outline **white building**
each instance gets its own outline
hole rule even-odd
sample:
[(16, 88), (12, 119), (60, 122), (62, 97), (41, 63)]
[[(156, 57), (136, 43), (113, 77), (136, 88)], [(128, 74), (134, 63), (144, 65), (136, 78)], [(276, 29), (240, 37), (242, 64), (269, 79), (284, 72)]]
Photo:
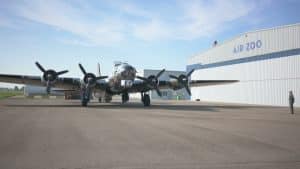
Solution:
[[(190, 97), (186, 91), (185, 89), (182, 89), (175, 91), (171, 89), (162, 89), (161, 92), (162, 93), (162, 97), (158, 96), (155, 90), (149, 92), (151, 100), (152, 99), (156, 99), (171, 100), (179, 99), (182, 100), (186, 100), (190, 99)], [(169, 75), (173, 75), (178, 76), (181, 74), (186, 74), (186, 72), (184, 71), (171, 71), (167, 70), (160, 76), (159, 80), (165, 80), (169, 81), (170, 80)], [(147, 77), (151, 75), (155, 75), (162, 70), (158, 70), (144, 69), (146, 70), (138, 71), (138, 75), (140, 76)], [(130, 94), (130, 97), (135, 98), (140, 98), (140, 94)]]
[(195, 87), (191, 88), (192, 94), (191, 100), (201, 99), (202, 100), (224, 102), (230, 102), (254, 104), (282, 106), (287, 106), (289, 91), (292, 90), (295, 97), (295, 106), (300, 106), (300, 24), (295, 24), (251, 32), (246, 33), (227, 41), (222, 44), (218, 44), (214, 47), (198, 55), (191, 57), (188, 61), (187, 71), (193, 69), (197, 70), (192, 75), (191, 79), (232, 80), (238, 80), (241, 81), (233, 84), (202, 87)]
[[(30, 97), (43, 95), (47, 95), (46, 88), (47, 87), (39, 86), (29, 85), (25, 85), (24, 88), (24, 94), (26, 97)], [(56, 96), (64, 96), (64, 92), (51, 91), (51, 95)], [(58, 90), (57, 88), (53, 88), (53, 89), (57, 89)]]

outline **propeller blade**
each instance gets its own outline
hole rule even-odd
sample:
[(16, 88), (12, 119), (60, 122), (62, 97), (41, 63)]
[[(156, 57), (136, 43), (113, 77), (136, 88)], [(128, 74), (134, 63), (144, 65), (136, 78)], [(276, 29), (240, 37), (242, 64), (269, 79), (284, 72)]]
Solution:
[(95, 80), (100, 80), (108, 78), (108, 76), (100, 76), (95, 78), (97, 79)]
[(188, 92), (189, 96), (191, 96), (191, 91), (189, 87), (187, 86), (185, 86), (186, 91)]
[(139, 76), (137, 76), (135, 77), (139, 79), (147, 82), (149, 80), (147, 78)]
[(36, 66), (43, 72), (47, 72), (46, 71), (38, 62), (35, 62)]
[(193, 69), (185, 76), (190, 77), (192, 73), (193, 73), (195, 69)]
[(175, 79), (179, 80), (179, 78), (178, 77), (173, 75), (169, 75), (169, 77)]
[(57, 72), (56, 74), (57, 76), (60, 75), (67, 73), (68, 73), (68, 70), (64, 70), (64, 71)]
[(156, 76), (157, 80), (165, 71), (165, 69), (164, 69), (160, 71)]
[(79, 63), (79, 66), (83, 74), (86, 75), (87, 74), (83, 66)]
[(157, 93), (160, 97), (162, 96), (161, 92), (158, 88), (155, 89)]

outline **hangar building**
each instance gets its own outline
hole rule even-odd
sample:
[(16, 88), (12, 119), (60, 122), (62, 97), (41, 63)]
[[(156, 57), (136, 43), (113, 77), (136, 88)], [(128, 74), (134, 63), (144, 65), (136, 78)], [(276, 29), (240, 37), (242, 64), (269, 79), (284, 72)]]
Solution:
[(241, 103), (265, 105), (284, 106), (288, 105), (289, 90), (293, 91), (295, 98), (295, 106), (300, 107), (300, 24), (294, 24), (256, 31), (245, 33), (221, 44), (215, 44), (213, 47), (202, 53), (189, 58), (187, 67), (187, 71), (194, 69), (196, 70), (192, 75), (191, 79), (232, 80), (239, 80), (239, 82), (227, 85), (223, 85), (202, 87), (195, 87), (191, 88), (192, 94), (191, 100), (201, 99), (209, 101)]
[[(39, 86), (29, 85), (25, 85), (24, 88), (24, 96), (29, 97), (31, 97), (41, 95), (47, 95), (46, 88), (47, 87)], [(51, 95), (56, 96), (64, 96), (64, 93), (62, 92), (51, 91)], [(60, 89), (57, 88), (52, 88), (58, 90)]]

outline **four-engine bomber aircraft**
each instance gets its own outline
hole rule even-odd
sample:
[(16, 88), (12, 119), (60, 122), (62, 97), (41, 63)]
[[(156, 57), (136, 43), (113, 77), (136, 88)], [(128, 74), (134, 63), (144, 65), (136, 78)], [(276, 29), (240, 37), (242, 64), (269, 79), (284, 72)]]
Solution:
[(52, 69), (45, 70), (37, 61), (36, 66), (43, 72), (42, 76), (12, 75), (0, 74), (0, 82), (4, 82), (22, 84), (27, 84), (41, 86), (46, 86), (47, 93), (50, 94), (52, 87), (60, 88), (64, 91), (80, 91), (81, 95), (81, 102), (82, 106), (87, 106), (92, 94), (101, 101), (110, 102), (113, 95), (121, 95), (123, 104), (129, 100), (129, 93), (141, 93), (141, 100), (144, 106), (150, 106), (150, 98), (147, 92), (154, 89), (160, 97), (161, 95), (160, 89), (170, 88), (174, 90), (185, 88), (190, 96), (191, 95), (190, 86), (202, 86), (223, 84), (237, 82), (236, 80), (188, 80), (194, 70), (192, 70), (186, 74), (182, 74), (179, 76), (170, 75), (169, 77), (173, 80), (167, 81), (158, 79), (164, 73), (165, 69), (161, 70), (158, 74), (146, 77), (136, 76), (137, 72), (135, 68), (127, 63), (123, 63), (121, 62), (115, 65), (116, 69), (113, 76), (106, 80), (109, 76), (96, 76), (95, 74), (87, 72), (81, 64), (78, 65), (83, 74), (83, 79), (67, 77), (63, 78), (59, 76), (68, 72), (68, 70), (60, 71), (58, 72)]

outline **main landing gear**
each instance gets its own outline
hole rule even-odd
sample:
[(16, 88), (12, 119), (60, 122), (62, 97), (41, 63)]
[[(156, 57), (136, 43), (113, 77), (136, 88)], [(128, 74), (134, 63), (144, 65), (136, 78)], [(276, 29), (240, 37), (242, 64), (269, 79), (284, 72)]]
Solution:
[(82, 90), (81, 93), (81, 104), (84, 108), (85, 107), (89, 104), (88, 103), (90, 100), (91, 95), (89, 94), (92, 93), (88, 90)]
[(122, 96), (122, 102), (123, 104), (127, 102), (129, 100), (129, 96), (127, 92), (125, 93), (123, 93)]
[(81, 104), (83, 107), (87, 107), (89, 100), (89, 99), (82, 98), (81, 103)]
[(141, 100), (143, 103), (145, 107), (151, 106), (150, 105), (150, 101), (151, 103), (150, 98), (149, 94), (143, 93), (141, 93)]

